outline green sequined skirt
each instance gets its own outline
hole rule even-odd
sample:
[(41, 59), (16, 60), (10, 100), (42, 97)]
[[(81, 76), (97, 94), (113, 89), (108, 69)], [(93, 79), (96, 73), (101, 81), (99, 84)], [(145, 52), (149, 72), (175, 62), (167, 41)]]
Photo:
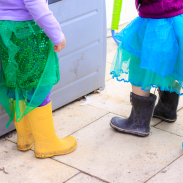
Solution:
[(46, 34), (43, 31), (34, 21), (20, 21), (22, 22), (9, 21), (0, 21), (0, 58), (1, 62), (0, 71), (0, 102), (8, 114), (10, 118), (9, 122), (7, 126), (16, 118), (16, 121), (19, 122), (23, 116), (27, 114), (37, 107), (42, 103), (49, 93), (54, 85), (58, 82), (60, 78), (58, 57), (57, 56), (53, 49), (53, 44)]

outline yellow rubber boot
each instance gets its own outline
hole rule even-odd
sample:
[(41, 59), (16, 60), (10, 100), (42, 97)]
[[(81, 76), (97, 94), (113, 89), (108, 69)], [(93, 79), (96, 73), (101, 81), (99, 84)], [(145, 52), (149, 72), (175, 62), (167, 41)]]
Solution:
[(33, 146), (34, 144), (34, 140), (29, 124), (28, 120), (27, 115), (25, 115), (20, 122), (14, 122), (16, 128), (17, 134), (17, 146), (19, 150), (24, 151), (30, 150)]
[[(30, 150), (33, 146), (34, 144), (34, 140), (31, 130), (28, 120), (27, 115), (24, 116), (21, 120), (22, 121), (16, 122), (15, 118), (16, 120), (16, 113), (15, 116), (14, 123), (16, 128), (17, 134), (17, 146), (19, 150), (24, 151)], [(26, 107), (26, 105), (24, 101), (19, 101), (18, 105), (18, 109), (19, 108), (21, 113), (23, 113)], [(16, 103), (14, 100), (14, 107), (16, 107)]]
[(55, 132), (54, 127), (52, 113), (52, 109), (51, 102), (45, 106), (41, 107), (38, 107), (28, 114), (29, 121), (33, 134), (35, 141), (34, 149), (35, 155), (36, 157), (41, 158), (46, 158), (51, 157), (55, 155), (62, 155), (70, 153), (70, 152), (74, 151), (77, 146), (77, 142), (75, 138), (71, 136), (62, 139), (58, 138)]

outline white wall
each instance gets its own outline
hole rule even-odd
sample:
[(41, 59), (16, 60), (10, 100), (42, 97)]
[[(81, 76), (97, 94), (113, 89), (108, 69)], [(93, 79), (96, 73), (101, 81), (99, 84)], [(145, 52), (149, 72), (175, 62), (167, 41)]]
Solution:
[[(135, 18), (138, 14), (135, 7), (135, 0), (123, 0), (123, 2), (121, 16), (119, 25), (123, 24), (130, 21)], [(106, 4), (107, 20), (107, 28), (110, 28), (111, 26), (112, 16), (114, 0), (106, 0)]]

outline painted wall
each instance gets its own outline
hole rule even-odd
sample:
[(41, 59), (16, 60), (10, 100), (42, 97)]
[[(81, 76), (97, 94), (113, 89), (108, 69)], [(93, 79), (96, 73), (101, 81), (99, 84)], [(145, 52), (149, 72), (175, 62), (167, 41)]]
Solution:
[[(135, 0), (123, 0), (122, 12), (121, 13), (120, 23), (119, 25), (123, 24), (130, 21), (135, 18), (138, 14), (135, 7)], [(106, 4), (107, 20), (107, 28), (110, 28), (111, 26), (112, 17), (113, 7), (114, 0), (106, 0)]]

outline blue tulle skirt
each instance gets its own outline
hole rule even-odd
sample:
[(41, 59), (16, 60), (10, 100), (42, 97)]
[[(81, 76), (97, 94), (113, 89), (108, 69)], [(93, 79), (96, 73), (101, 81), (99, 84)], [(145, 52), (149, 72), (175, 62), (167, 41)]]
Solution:
[(158, 87), (162, 90), (179, 93), (179, 96), (183, 94), (182, 90), (183, 86), (183, 15), (180, 15), (172, 18), (158, 19), (151, 19), (138, 17), (135, 19), (125, 28), (118, 34), (114, 37), (122, 42), (119, 45), (111, 67), (111, 75), (119, 81), (131, 82), (130, 83), (135, 86), (142, 87), (143, 90), (147, 91), (154, 87)]

